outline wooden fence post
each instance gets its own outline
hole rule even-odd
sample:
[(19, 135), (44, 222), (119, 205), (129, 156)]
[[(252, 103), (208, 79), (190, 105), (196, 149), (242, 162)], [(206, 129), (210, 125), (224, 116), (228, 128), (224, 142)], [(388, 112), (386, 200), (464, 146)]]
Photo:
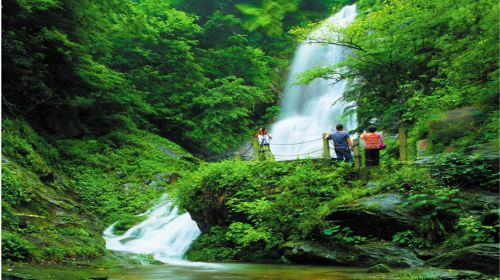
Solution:
[(330, 159), (330, 153), (329, 140), (325, 139), (327, 137), (327, 133), (323, 133), (322, 137), (323, 143), (323, 161), (325, 166), (328, 165), (329, 165)]
[(406, 163), (408, 160), (407, 145), (407, 131), (405, 128), (401, 127), (399, 129), (399, 147), (400, 161), (404, 163)]
[(357, 139), (353, 139), (353, 151), (354, 155), (353, 155), (355, 167), (356, 169), (360, 169), (362, 166), (362, 157), (360, 147), (360, 142), (359, 138), (355, 138)]
[(260, 161), (260, 151), (259, 146), (258, 139), (254, 139), (253, 142), (253, 146), (254, 154), (253, 152), (254, 158), (255, 161)]

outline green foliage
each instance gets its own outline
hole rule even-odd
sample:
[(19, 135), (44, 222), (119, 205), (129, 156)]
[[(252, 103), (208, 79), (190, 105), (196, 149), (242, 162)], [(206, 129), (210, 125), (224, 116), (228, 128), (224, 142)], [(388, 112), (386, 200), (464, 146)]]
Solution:
[(405, 203), (402, 204), (402, 207), (410, 206), (412, 210), (419, 218), (420, 222), (417, 228), (418, 233), (428, 241), (432, 243), (435, 243), (443, 241), (452, 229), (453, 224), (456, 221), (461, 210), (460, 204), (464, 201), (457, 197), (458, 189), (442, 188), (438, 188), (436, 189), (428, 190), (428, 193), (421, 193), (410, 195)]
[[(492, 126), (498, 123), (498, 118), (487, 118), (492, 115), (498, 116), (498, 109), (495, 105), (498, 93), (498, 49), (499, 29), (498, 18), (499, 2), (491, 0), (469, 0), (457, 2), (452, 0), (439, 1), (423, 0), (398, 0), (394, 1), (359, 1), (358, 6), (361, 10), (356, 21), (342, 32), (342, 36), (321, 38), (329, 42), (347, 46), (354, 54), (338, 65), (322, 69), (311, 69), (298, 80), (302, 82), (308, 82), (317, 77), (333, 77), (337, 79), (357, 80), (344, 95), (344, 100), (356, 102), (359, 127), (366, 127), (372, 118), (379, 119), (378, 128), (388, 131), (395, 131), (402, 125), (411, 128), (416, 123), (425, 122), (430, 123), (426, 131), (436, 144), (435, 149), (441, 151), (449, 145), (465, 147), (473, 143), (483, 143), (497, 140), (490, 133), (499, 129)], [(443, 115), (459, 108), (471, 108), (481, 114), (477, 116), (468, 109), (462, 111), (463, 119), (447, 122), (441, 117), (432, 121), (433, 116)], [(487, 137), (477, 132), (484, 130), (484, 127), (490, 127)]]
[(390, 174), (382, 183), (382, 187), (387, 190), (396, 190), (404, 192), (413, 193), (426, 192), (437, 187), (438, 187), (438, 183), (431, 175), (428, 169), (424, 167), (402, 166), (402, 167), (389, 174)]
[(26, 261), (30, 259), (32, 254), (33, 246), (27, 241), (21, 237), (14, 233), (3, 230), (2, 233), (2, 259), (10, 259), (16, 261)]
[(21, 174), (16, 174), (6, 165), (2, 165), (2, 200), (3, 202), (16, 205), (29, 203), (31, 200), (31, 194), (22, 183), (21, 179), (19, 178)]
[[(211, 150), (217, 153), (222, 153), (229, 150), (230, 148), (234, 149), (240, 143), (250, 134), (249, 128), (251, 123), (250, 119), (256, 104), (265, 101), (265, 95), (257, 87), (247, 86), (243, 84), (243, 80), (233, 76), (214, 81), (218, 86), (211, 89), (204, 94), (194, 98), (193, 102), (201, 113), (193, 119), (198, 125), (188, 134), (193, 142), (197, 142), (206, 152)], [(245, 133), (239, 134), (235, 132), (242, 129)]]
[(239, 252), (234, 248), (233, 244), (227, 241), (225, 235), (226, 229), (218, 226), (212, 226), (208, 232), (204, 233), (194, 241), (189, 250), (187, 254), (187, 259), (194, 261), (212, 261), (212, 262), (224, 260), (232, 260), (236, 259)]
[(282, 33), (283, 20), (286, 13), (293, 12), (298, 9), (298, 0), (291, 1), (281, 0), (264, 0), (262, 6), (258, 7), (248, 4), (237, 4), (236, 7), (242, 12), (250, 18), (243, 23), (243, 27), (251, 31), (261, 28), (265, 31), (267, 35), (278, 35)]
[(341, 243), (350, 244), (357, 244), (366, 241), (366, 237), (361, 236), (353, 235), (353, 231), (348, 227), (342, 227), (339, 225), (335, 225), (333, 226), (328, 228), (324, 230), (323, 229), (323, 233), (327, 238), (325, 239), (329, 240), (340, 241)]
[[(350, 169), (347, 164), (330, 169), (322, 169), (316, 163), (307, 161), (293, 162), (277, 162), (269, 161), (256, 163), (252, 162), (224, 161), (203, 166), (189, 178), (185, 178), (180, 181), (176, 196), (180, 205), (195, 217), (202, 217), (209, 232), (202, 235), (200, 243), (211, 248), (203, 248), (195, 244), (188, 256), (193, 256), (196, 260), (216, 258), (212, 254), (219, 256), (225, 255), (224, 250), (212, 248), (216, 246), (235, 248), (235, 253), (226, 257), (241, 259), (257, 259), (276, 255), (276, 249), (287, 241), (326, 237), (321, 230), (329, 226), (322, 220), (337, 203), (351, 203), (356, 198), (367, 193), (357, 190), (357, 184), (349, 181)], [(363, 237), (356, 237), (343, 230), (342, 235), (344, 242), (361, 242)], [(214, 241), (223, 238), (212, 245), (208, 244), (208, 240)], [(211, 231), (215, 227), (218, 231)], [(261, 255), (254, 255), (258, 251)]]
[(69, 258), (89, 258), (102, 255), (104, 251), (104, 241), (102, 237), (102, 227), (118, 220), (117, 230), (121, 230), (140, 221), (141, 217), (134, 216), (150, 207), (159, 195), (165, 192), (176, 178), (195, 168), (194, 159), (191, 155), (174, 143), (153, 134), (137, 130), (117, 130), (100, 138), (66, 139), (43, 138), (24, 121), (5, 118), (3, 122), (2, 177), (2, 229), (5, 234), (3, 255), (5, 259), (20, 261), (59, 261)]
[(61, 140), (57, 142), (57, 146), (60, 150), (63, 157), (68, 158), (62, 168), (75, 182), (75, 190), (84, 204), (95, 214), (100, 218), (108, 222), (113, 222), (122, 218), (126, 218), (124, 214), (133, 215), (138, 214), (146, 210), (161, 193), (165, 191), (170, 182), (157, 176), (164, 174), (182, 174), (195, 166), (182, 159), (192, 158), (188, 153), (175, 144), (163, 138), (140, 131), (129, 132), (117, 130), (111, 134), (103, 136), (98, 140), (91, 139), (71, 140)]
[[(410, 210), (418, 219), (419, 223), (416, 227), (415, 232), (409, 231), (399, 233), (393, 237), (393, 240), (412, 247), (429, 247), (443, 241), (454, 231), (455, 224), (462, 210), (463, 199), (460, 195), (460, 190), (453, 184), (449, 184), (431, 172), (436, 171), (432, 167), (408, 166), (403, 166), (398, 169), (396, 167), (384, 180), (381, 187), (385, 190), (397, 191), (406, 195), (406, 201), (400, 206)], [(443, 165), (442, 169), (447, 169)]]
[(478, 155), (473, 155), (469, 156), (459, 153), (450, 153), (437, 158), (430, 166), (430, 170), (432, 177), (439, 181), (443, 184), (463, 188), (475, 188), (479, 187), (493, 190), (497, 188), (498, 184), (498, 170), (495, 162), (481, 157)]
[(456, 227), (457, 233), (452, 236), (446, 240), (445, 245), (454, 248), (464, 248), (462, 247), (480, 243), (495, 243), (495, 229), (491, 226), (487, 226), (480, 224), (482, 223), (472, 216), (468, 215), (469, 216), (461, 216), (457, 222)]
[(399, 232), (393, 235), (392, 241), (404, 246), (411, 248), (428, 248), (432, 247), (432, 244), (427, 240), (417, 235), (418, 234), (411, 230), (407, 230), (405, 231)]

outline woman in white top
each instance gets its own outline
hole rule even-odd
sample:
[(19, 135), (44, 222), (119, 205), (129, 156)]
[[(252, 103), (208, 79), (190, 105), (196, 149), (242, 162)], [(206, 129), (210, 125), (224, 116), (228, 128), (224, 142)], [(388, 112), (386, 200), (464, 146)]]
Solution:
[(259, 128), (258, 133), (254, 136), (258, 139), (259, 147), (260, 160), (269, 159), (273, 159), (273, 157), (270, 150), (270, 142), (272, 138), (272, 137), (264, 127), (260, 127), (262, 128)]

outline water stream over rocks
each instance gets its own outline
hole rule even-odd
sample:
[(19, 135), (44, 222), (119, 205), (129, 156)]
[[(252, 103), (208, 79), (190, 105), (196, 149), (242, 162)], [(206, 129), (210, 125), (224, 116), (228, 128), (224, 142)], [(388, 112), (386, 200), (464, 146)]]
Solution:
[[(300, 44), (295, 54), (283, 96), (281, 112), (277, 122), (272, 125), (270, 132), (273, 138), (271, 142), (271, 150), (277, 160), (287, 160), (310, 157), (320, 157), (322, 153), (322, 142), (318, 141), (324, 131), (332, 131), (337, 123), (342, 123), (346, 130), (354, 129), (356, 125), (356, 115), (344, 116), (344, 112), (347, 107), (352, 105), (339, 100), (343, 95), (348, 86), (348, 81), (342, 80), (332, 84), (333, 80), (317, 79), (306, 85), (294, 85), (298, 75), (312, 68), (332, 66), (342, 61), (349, 52), (347, 48), (331, 44), (310, 43), (316, 42), (325, 37), (339, 36), (333, 29), (345, 27), (353, 21), (356, 15), (356, 5), (351, 5), (345, 7), (329, 18), (315, 31), (310, 34), (309, 39)], [(331, 156), (336, 157), (332, 150)], [(318, 140), (309, 142), (314, 139)]]
[(133, 253), (138, 254), (153, 254), (154, 258), (164, 263), (183, 265), (188, 265), (191, 263), (182, 259), (191, 244), (201, 233), (197, 225), (191, 218), (190, 213), (180, 213), (178, 208), (174, 206), (172, 201), (165, 195), (161, 199), (159, 203), (140, 216), (148, 216), (144, 221), (134, 226), (121, 235), (114, 234), (113, 230), (116, 223), (113, 224), (104, 231), (104, 238), (106, 242), (106, 247), (108, 250)]

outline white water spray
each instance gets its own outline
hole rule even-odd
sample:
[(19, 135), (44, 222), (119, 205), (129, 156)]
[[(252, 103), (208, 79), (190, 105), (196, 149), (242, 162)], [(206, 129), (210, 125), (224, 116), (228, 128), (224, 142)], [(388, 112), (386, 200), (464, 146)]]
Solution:
[(200, 231), (196, 224), (188, 213), (179, 214), (178, 208), (174, 206), (171, 200), (164, 196), (159, 204), (140, 215), (147, 216), (146, 220), (134, 226), (128, 230), (121, 236), (113, 234), (113, 230), (116, 223), (107, 228), (104, 232), (104, 238), (106, 242), (106, 247), (108, 250), (134, 253), (137, 254), (153, 254), (155, 259), (165, 263), (186, 265), (190, 263), (183, 259), (184, 255), (193, 241), (200, 235)]
[[(333, 85), (331, 80), (316, 79), (307, 85), (293, 85), (298, 74), (315, 67), (324, 67), (334, 65), (343, 60), (348, 53), (347, 48), (331, 44), (327, 45), (316, 43), (309, 43), (305, 40), (299, 47), (295, 55), (284, 93), (281, 112), (277, 122), (272, 125), (270, 133), (273, 138), (271, 142), (271, 150), (278, 160), (289, 160), (309, 157), (314, 158), (322, 155), (322, 141), (318, 140), (310, 142), (308, 140), (319, 139), (324, 132), (334, 130), (337, 123), (342, 123), (345, 130), (355, 129), (356, 125), (356, 119), (354, 115), (344, 118), (342, 116), (346, 107), (351, 105), (339, 101), (347, 87), (347, 81), (343, 80)], [(318, 38), (326, 36), (338, 36), (338, 34), (331, 30), (331, 27), (344, 27), (353, 21), (356, 15), (356, 5), (351, 5), (345, 7), (336, 14), (326, 20), (316, 31), (311, 34), (309, 38)], [(303, 142), (309, 143), (298, 144)], [(334, 153), (330, 154), (335, 157)]]

